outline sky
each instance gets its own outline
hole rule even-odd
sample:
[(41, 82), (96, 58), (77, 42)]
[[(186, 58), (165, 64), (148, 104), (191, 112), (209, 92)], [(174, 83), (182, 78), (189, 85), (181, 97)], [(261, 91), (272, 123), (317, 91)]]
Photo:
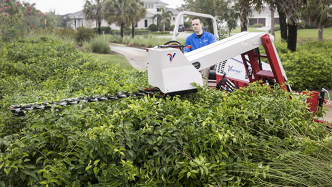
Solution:
[[(46, 12), (54, 11), (55, 9), (56, 14), (60, 14), (61, 15), (65, 14), (72, 13), (82, 10), (85, 2), (85, 0), (25, 0), (31, 3), (36, 3), (36, 4), (35, 8), (45, 13)], [(180, 7), (182, 3), (183, 5), (183, 0), (160, 0), (170, 5), (166, 6), (170, 8), (175, 8)]]

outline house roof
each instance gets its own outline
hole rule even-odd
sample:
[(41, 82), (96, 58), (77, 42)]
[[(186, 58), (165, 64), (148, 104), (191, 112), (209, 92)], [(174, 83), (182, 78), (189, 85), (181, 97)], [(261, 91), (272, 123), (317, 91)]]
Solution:
[(167, 8), (166, 6), (165, 11), (168, 12), (166, 11), (170, 11), (174, 14), (172, 15), (175, 15), (179, 14), (179, 12), (177, 9), (171, 8)]
[(142, 2), (147, 3), (156, 3), (156, 6), (159, 7), (164, 7), (170, 5), (166, 3), (161, 1), (162, 0), (142, 0)]
[[(171, 8), (164, 7), (170, 4), (165, 3), (160, 0), (142, 0), (143, 2), (148, 3), (156, 3), (157, 5), (157, 7), (161, 7), (165, 8), (165, 11), (172, 11), (173, 13), (173, 15), (176, 15), (180, 12), (175, 9)], [(67, 16), (72, 19), (76, 18), (77, 19), (83, 19), (85, 18), (85, 14), (82, 9), (81, 11), (75, 12), (76, 13), (71, 13), (63, 15), (64, 17)], [(148, 11), (147, 12), (147, 13), (145, 17), (150, 18), (152, 18), (155, 14)]]
[(83, 10), (73, 13), (70, 13), (63, 16), (67, 16), (72, 19), (76, 18), (80, 18), (84, 19), (85, 17), (85, 12), (84, 14)]
[[(170, 11), (174, 14), (172, 15), (175, 16), (179, 14), (179, 11), (175, 9), (171, 8), (165, 8), (165, 12)], [(147, 10), (147, 13), (145, 17), (147, 18), (151, 18), (156, 14), (160, 14), (160, 12), (154, 13), (156, 12), (149, 12), (149, 10)]]

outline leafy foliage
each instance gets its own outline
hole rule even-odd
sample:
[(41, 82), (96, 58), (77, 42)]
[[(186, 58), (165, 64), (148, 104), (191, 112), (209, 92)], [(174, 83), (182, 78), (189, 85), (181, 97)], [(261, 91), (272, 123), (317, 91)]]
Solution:
[[(304, 97), (289, 99), (290, 95), (279, 88), (272, 89), (256, 83), (230, 94), (199, 86), (198, 93), (170, 98), (145, 97), (140, 99), (128, 98), (112, 102), (108, 101), (53, 108), (45, 111), (30, 111), (25, 117), (19, 118), (12, 116), (8, 110), (10, 104), (47, 101), (87, 95), (100, 95), (118, 92), (134, 92), (138, 88), (147, 87), (147, 72), (130, 69), (122, 69), (104, 62), (92, 59), (90, 55), (77, 50), (71, 45), (45, 38), (39, 40), (23, 40), (19, 45), (9, 44), (4, 47), (4, 53), (0, 54), (1, 81), (0, 90), (1, 101), (0, 116), (0, 185), (5, 186), (263, 186), (267, 184), (293, 185), (305, 181), (308, 186), (316, 186), (325, 182), (321, 176), (330, 176), (331, 168), (315, 168), (321, 175), (317, 177), (302, 170), (303, 174), (299, 176), (292, 168), (303, 158), (313, 158), (328, 167), (331, 160), (331, 138), (321, 124), (314, 123), (311, 119), (303, 117), (311, 115), (303, 103)], [(317, 163), (307, 159), (307, 166)], [(316, 155), (317, 150), (325, 159)], [(281, 177), (280, 172), (288, 177)], [(294, 161), (287, 161), (291, 157)], [(285, 165), (280, 164), (286, 160)]]
[(332, 47), (332, 43), (325, 41), (319, 42), (308, 42), (298, 46), (298, 51), (294, 52), (288, 51), (283, 43), (279, 43), (276, 47), (279, 52), (280, 57), (288, 77), (292, 84), (291, 86), (299, 90), (304, 89), (318, 89), (324, 88), (328, 89), (332, 88), (332, 63), (331, 59), (332, 59), (331, 53), (329, 49)]
[(83, 12), (85, 13), (87, 19), (90, 19), (95, 20), (98, 25), (98, 33), (99, 35), (102, 34), (101, 27), (101, 23), (104, 18), (103, 11), (102, 13), (103, 4), (104, 0), (86, 0), (84, 6)]
[[(106, 34), (110, 34), (111, 32), (111, 27), (107, 26), (102, 26), (101, 29), (101, 33)], [(98, 31), (98, 28), (96, 27), (94, 28), (93, 28), (97, 34)]]
[(95, 37), (89, 42), (84, 43), (84, 48), (85, 48), (91, 51), (91, 52), (107, 54), (108, 53), (110, 53), (109, 40), (105, 35), (101, 36)]
[(155, 24), (150, 24), (148, 28), (149, 31), (154, 32), (158, 30), (158, 26)]
[(157, 18), (157, 23), (158, 21), (157, 25), (160, 27), (162, 26), (163, 31), (165, 31), (165, 27), (170, 27), (170, 23), (173, 15), (173, 12), (169, 10), (170, 11), (165, 11), (165, 9), (164, 8), (160, 8), (161, 13), (158, 13), (153, 16), (153, 19)]
[(35, 28), (39, 26), (39, 22), (45, 14), (35, 8), (35, 3), (31, 4), (26, 2), (22, 3), (20, 1), (8, 0), (0, 1), (0, 40), (3, 40), (5, 42), (11, 42), (17, 39), (22, 37), (24, 33), (29, 31), (35, 27)]
[(77, 32), (75, 37), (76, 41), (79, 45), (82, 45), (84, 41), (85, 41), (89, 42), (95, 35), (95, 31), (92, 29), (82, 27), (78, 27), (77, 30), (79, 32)]

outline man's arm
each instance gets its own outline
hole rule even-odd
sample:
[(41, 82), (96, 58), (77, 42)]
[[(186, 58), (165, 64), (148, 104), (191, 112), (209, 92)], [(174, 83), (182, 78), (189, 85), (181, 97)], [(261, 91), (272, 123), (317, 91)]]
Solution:
[[(191, 43), (189, 39), (189, 37), (187, 37), (185, 43), (185, 45), (191, 45)], [(186, 53), (191, 51), (191, 48), (184, 48), (184, 52)]]

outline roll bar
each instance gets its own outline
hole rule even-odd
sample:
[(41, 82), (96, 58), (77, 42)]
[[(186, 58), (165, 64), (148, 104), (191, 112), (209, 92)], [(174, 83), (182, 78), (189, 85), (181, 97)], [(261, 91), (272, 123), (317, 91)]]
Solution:
[(216, 19), (212, 16), (207, 14), (192, 12), (186, 11), (182, 11), (184, 12), (180, 12), (177, 16), (174, 29), (173, 36), (173, 40), (176, 40), (176, 36), (177, 36), (179, 32), (178, 31), (179, 26), (181, 18), (184, 16), (182, 15), (190, 15), (200, 17), (208, 18), (212, 19), (213, 25), (214, 37), (215, 35), (216, 40), (220, 40), (219, 39), (217, 28), (217, 24)]

